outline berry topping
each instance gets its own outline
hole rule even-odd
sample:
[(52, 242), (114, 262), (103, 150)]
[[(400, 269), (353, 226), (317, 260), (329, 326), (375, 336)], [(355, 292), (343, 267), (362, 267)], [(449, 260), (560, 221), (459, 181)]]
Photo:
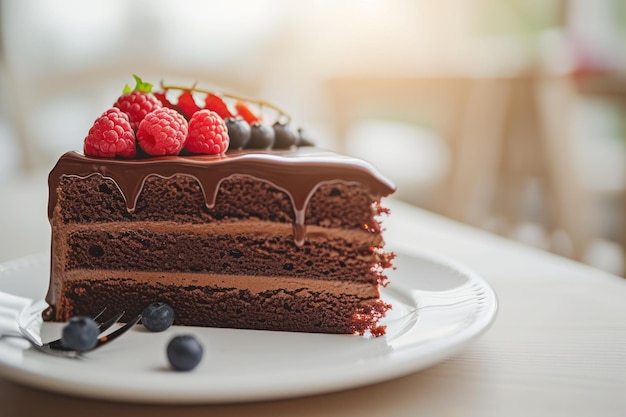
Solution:
[(293, 131), (289, 125), (276, 122), (273, 127), (275, 133), (275, 137), (274, 148), (288, 148), (294, 145), (298, 142), (298, 137), (295, 131)]
[(162, 91), (164, 92), (156, 92), (152, 94), (160, 101), (160, 102), (163, 107), (172, 108), (170, 109), (175, 109), (175, 106), (168, 99), (166, 95), (166, 91)]
[(195, 113), (202, 109), (196, 104), (195, 100), (191, 91), (184, 91), (179, 95), (177, 106), (188, 119)]
[[(217, 93), (194, 86), (189, 87), (160, 84), (161, 92), (152, 93), (152, 84), (143, 81), (140, 77), (133, 75), (137, 85), (132, 89), (127, 85), (113, 107), (96, 120), (84, 142), (85, 155), (101, 157), (142, 158), (163, 155), (179, 155), (181, 151), (192, 154), (223, 154), (230, 149), (286, 149), (296, 146), (313, 146), (312, 142), (306, 138), (300, 129), (296, 130), (289, 125), (291, 118), (280, 108), (266, 101), (252, 99), (225, 93)], [(179, 91), (177, 102), (171, 102), (172, 91)], [(198, 104), (199, 97), (204, 97), (203, 109)], [(272, 118), (266, 114), (268, 109), (276, 116)]]
[(225, 119), (233, 117), (233, 115), (230, 111), (225, 103), (222, 98), (212, 93), (208, 93), (205, 100), (205, 108), (212, 111), (216, 112), (221, 118)]
[(231, 117), (224, 120), (227, 128), (229, 137), (230, 138), (229, 149), (240, 149), (245, 147), (249, 140), (251, 135), (251, 128), (249, 124), (244, 120), (240, 117)]
[(203, 347), (193, 335), (179, 335), (172, 338), (168, 344), (166, 349), (167, 357), (173, 369), (180, 371), (189, 371), (196, 367), (200, 363), (203, 353)]
[(137, 133), (137, 141), (142, 149), (149, 155), (177, 155), (182, 149), (187, 138), (188, 126), (187, 122), (181, 114), (169, 108), (161, 107), (147, 115), (140, 124)]
[(251, 125), (256, 122), (260, 122), (260, 118), (253, 113), (249, 108), (245, 102), (241, 101), (237, 101), (235, 105), (236, 110), (238, 115), (242, 117), (245, 120)]
[(85, 155), (109, 158), (119, 157), (132, 158), (136, 156), (136, 147), (135, 134), (131, 126), (128, 115), (117, 108), (111, 108), (103, 113), (94, 123), (84, 141), (84, 151)]
[(222, 154), (228, 149), (229, 141), (229, 136), (227, 128), (223, 119), (215, 112), (205, 109), (194, 113), (189, 122), (189, 129), (187, 140), (185, 146), (187, 150), (193, 153), (215, 155)]
[(147, 114), (151, 112), (157, 108), (161, 107), (161, 102), (151, 94), (152, 84), (143, 81), (140, 77), (133, 75), (136, 81), (136, 85), (133, 91), (127, 84), (125, 87), (122, 95), (117, 100), (114, 105), (128, 115), (133, 129), (137, 130), (139, 124)]
[(298, 131), (298, 135), (297, 146), (301, 147), (310, 146), (314, 146), (314, 145), (313, 141), (309, 138), (305, 131), (301, 128), (299, 128)]
[(174, 311), (171, 306), (163, 302), (155, 302), (145, 307), (142, 313), (141, 321), (144, 327), (153, 332), (160, 332), (165, 330), (173, 324), (174, 320)]
[(69, 322), (62, 330), (62, 342), (67, 348), (74, 349), (78, 351), (85, 351), (94, 347), (97, 343), (99, 332), (98, 326), (94, 320), (89, 317), (80, 316), (70, 318)]
[(251, 125), (251, 131), (250, 138), (246, 147), (246, 148), (263, 149), (271, 149), (274, 143), (275, 138), (275, 134), (273, 128), (266, 124), (256, 122)]
[(136, 84), (134, 89), (130, 89), (132, 88), (127, 84), (125, 86), (123, 90), (123, 94), (128, 93), (132, 91), (138, 91), (146, 93), (151, 93), (153, 85), (151, 83), (144, 81), (138, 76), (134, 74), (132, 75), (135, 80)]

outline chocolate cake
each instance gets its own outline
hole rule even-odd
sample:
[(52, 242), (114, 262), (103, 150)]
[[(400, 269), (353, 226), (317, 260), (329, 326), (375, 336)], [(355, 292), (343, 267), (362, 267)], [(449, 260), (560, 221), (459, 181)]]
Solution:
[(49, 320), (64, 321), (72, 316), (90, 314), (103, 307), (125, 311), (129, 318), (153, 301), (165, 301), (175, 309), (175, 324), (181, 325), (352, 334), (384, 334), (379, 321), (390, 306), (381, 301), (378, 288), (387, 282), (383, 271), (390, 266), (391, 254), (384, 251), (379, 216), (385, 212), (379, 201), (394, 191), (393, 185), (363, 161), (308, 146), (283, 150), (234, 150), (222, 155), (156, 156), (130, 160), (99, 158), (72, 151), (63, 155), (49, 175), (49, 217), (52, 229), (51, 281), (47, 296)]

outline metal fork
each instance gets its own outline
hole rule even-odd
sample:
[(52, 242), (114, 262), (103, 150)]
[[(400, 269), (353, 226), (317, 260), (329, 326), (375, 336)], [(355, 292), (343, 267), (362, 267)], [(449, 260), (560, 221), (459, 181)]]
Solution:
[(101, 347), (119, 337), (127, 331), (141, 319), (141, 315), (138, 315), (113, 332), (107, 333), (105, 332), (119, 321), (121, 317), (126, 313), (122, 311), (105, 321), (99, 319), (106, 310), (106, 308), (101, 311), (92, 317), (97, 323), (100, 334), (94, 347), (88, 350), (79, 351), (66, 347), (60, 338), (40, 345), (34, 340), (29, 340), (35, 349), (49, 354), (53, 354), (59, 356), (72, 357), (76, 357), (83, 353), (89, 352)]
[(136, 324), (142, 317), (138, 315), (113, 332), (105, 333), (109, 329), (119, 321), (125, 312), (119, 312), (107, 320), (101, 320), (106, 308), (91, 317), (96, 321), (100, 333), (96, 345), (87, 351), (79, 351), (71, 349), (64, 345), (60, 338), (46, 343), (41, 342), (41, 326), (43, 322), (40, 314), (47, 305), (44, 301), (33, 302), (33, 300), (0, 292), (0, 335), (5, 336), (19, 336), (25, 338), (36, 350), (57, 356), (77, 358), (82, 354), (101, 347), (122, 335)]

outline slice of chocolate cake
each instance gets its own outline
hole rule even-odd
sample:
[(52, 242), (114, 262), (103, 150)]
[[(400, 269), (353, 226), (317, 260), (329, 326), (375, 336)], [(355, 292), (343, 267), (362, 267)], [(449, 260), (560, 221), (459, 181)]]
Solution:
[(103, 307), (125, 311), (129, 318), (154, 301), (165, 301), (175, 309), (175, 324), (183, 325), (291, 331), (381, 335), (385, 330), (377, 323), (389, 307), (379, 297), (379, 287), (387, 282), (383, 271), (390, 266), (391, 254), (385, 252), (378, 216), (384, 212), (379, 199), (392, 193), (395, 187), (366, 162), (310, 147), (263, 151), (242, 150), (220, 155), (165, 156), (131, 160), (98, 158), (71, 151), (61, 157), (49, 176), (49, 217), (52, 228), (51, 280), (47, 299), (49, 320), (64, 321), (75, 315), (90, 314)]

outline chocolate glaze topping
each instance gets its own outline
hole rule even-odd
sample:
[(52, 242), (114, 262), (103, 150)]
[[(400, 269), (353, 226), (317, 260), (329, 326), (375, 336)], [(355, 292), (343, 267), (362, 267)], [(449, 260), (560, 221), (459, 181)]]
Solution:
[(303, 245), (306, 235), (304, 218), (308, 201), (320, 185), (331, 182), (359, 183), (377, 198), (389, 195), (395, 191), (395, 186), (380, 174), (368, 162), (312, 147), (304, 147), (293, 150), (279, 151), (232, 151), (223, 156), (198, 155), (194, 156), (167, 156), (133, 160), (109, 159), (90, 157), (78, 152), (68, 152), (61, 157), (49, 175), (49, 189), (48, 216), (51, 221), (57, 201), (56, 189), (63, 176), (76, 176), (84, 178), (95, 174), (99, 174), (114, 181), (125, 199), (128, 212), (133, 211), (147, 177), (155, 175), (167, 178), (177, 175), (186, 175), (194, 177), (201, 185), (207, 206), (213, 207), (221, 181), (235, 175), (243, 175), (267, 182), (287, 193), (291, 200), (294, 211), (294, 240), (297, 245)]

